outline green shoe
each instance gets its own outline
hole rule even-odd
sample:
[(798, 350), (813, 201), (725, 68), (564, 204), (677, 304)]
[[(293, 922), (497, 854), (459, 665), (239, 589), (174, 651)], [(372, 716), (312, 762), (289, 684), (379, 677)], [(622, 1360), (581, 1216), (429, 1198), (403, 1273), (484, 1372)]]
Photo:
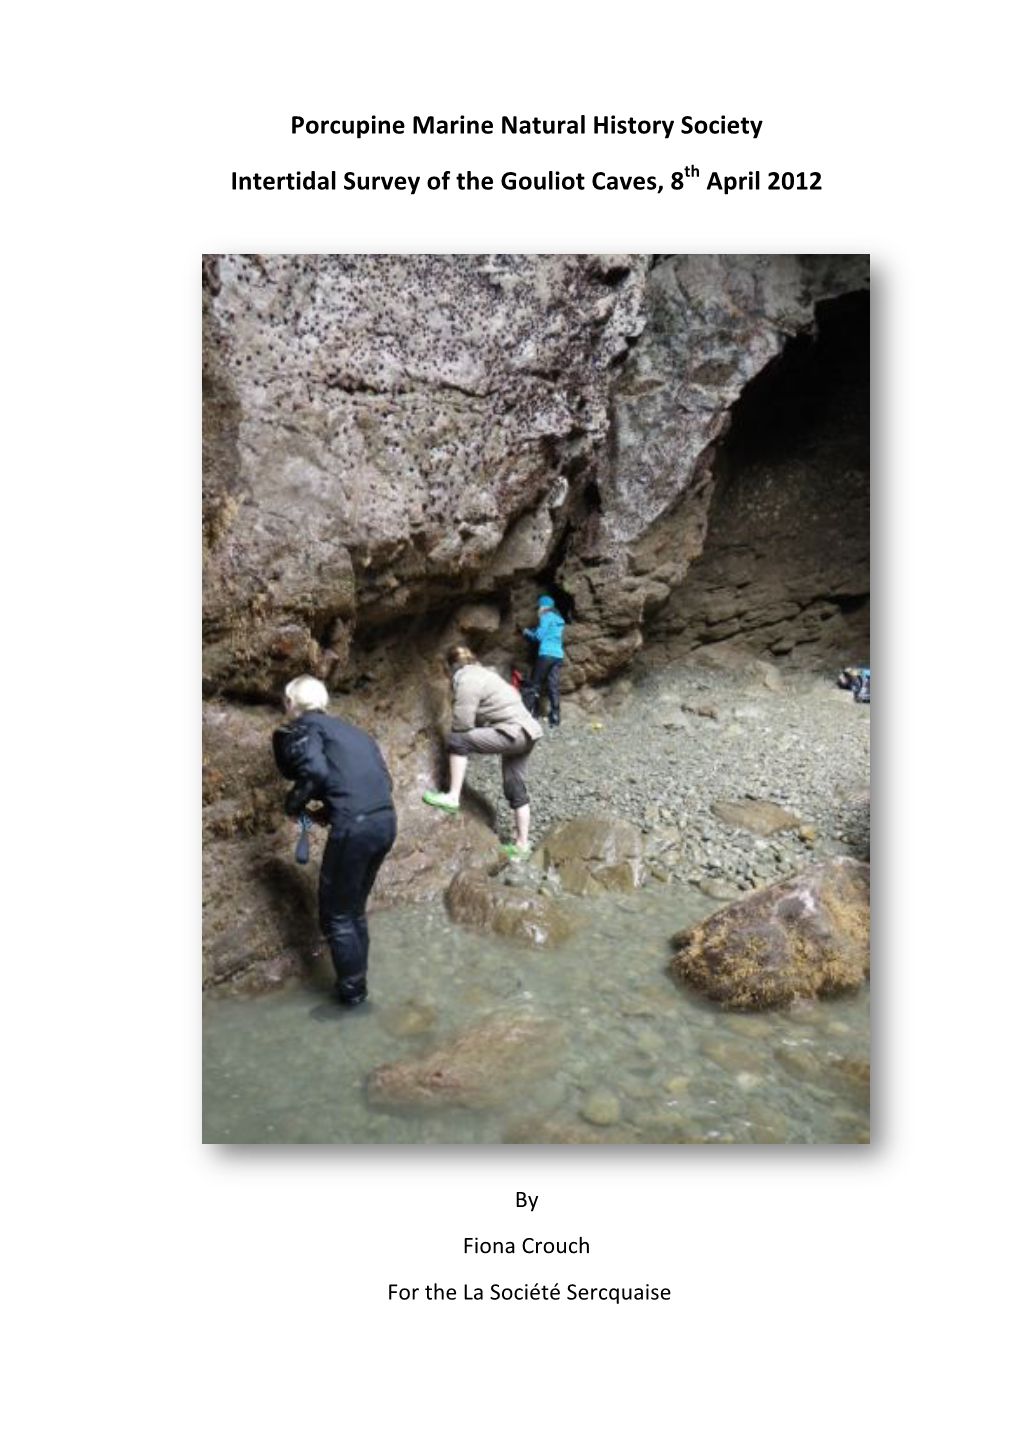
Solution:
[(429, 805), (456, 814), (460, 809), (459, 803), (451, 803), (446, 794), (439, 792), (427, 791), (422, 795), (422, 800)]
[(532, 849), (531, 845), (521, 846), (515, 843), (509, 843), (501, 846), (501, 850), (509, 860), (527, 860), (532, 854)]

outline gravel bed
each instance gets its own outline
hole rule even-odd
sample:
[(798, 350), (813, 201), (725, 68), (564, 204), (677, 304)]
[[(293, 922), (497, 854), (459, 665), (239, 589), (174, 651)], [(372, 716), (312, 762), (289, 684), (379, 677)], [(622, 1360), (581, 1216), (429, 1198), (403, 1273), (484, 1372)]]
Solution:
[[(642, 830), (652, 879), (684, 879), (721, 898), (796, 872), (821, 855), (847, 855), (870, 859), (870, 709), (836, 687), (832, 673), (783, 670), (760, 661), (729, 670), (681, 662), (644, 670), (598, 693), (590, 690), (564, 702), (563, 723), (536, 746), (529, 768), (534, 841), (561, 819), (605, 811), (630, 820)], [(776, 804), (792, 815), (789, 824), (767, 836), (717, 817), (712, 804), (753, 800)], [(468, 785), (494, 809), (500, 834), (512, 835), (511, 817), (501, 794), (498, 765), (473, 758)]]

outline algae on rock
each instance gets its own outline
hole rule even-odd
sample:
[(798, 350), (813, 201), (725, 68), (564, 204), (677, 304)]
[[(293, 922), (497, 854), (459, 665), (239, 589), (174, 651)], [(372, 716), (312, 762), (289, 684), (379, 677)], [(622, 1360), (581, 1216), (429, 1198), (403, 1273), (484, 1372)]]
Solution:
[(672, 975), (725, 1007), (758, 1009), (787, 1006), (800, 999), (831, 996), (858, 988), (870, 976), (870, 867), (865, 863), (838, 857), (744, 897), (673, 937)]

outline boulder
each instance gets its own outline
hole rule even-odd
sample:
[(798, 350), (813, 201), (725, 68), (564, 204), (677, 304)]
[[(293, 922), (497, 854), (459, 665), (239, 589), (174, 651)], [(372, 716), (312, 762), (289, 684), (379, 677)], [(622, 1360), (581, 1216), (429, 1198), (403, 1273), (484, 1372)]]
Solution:
[(609, 814), (597, 814), (561, 823), (543, 839), (539, 855), (540, 865), (555, 870), (565, 891), (578, 895), (585, 895), (602, 891), (629, 891), (638, 888), (644, 879), (643, 844), (640, 831), (631, 823)]
[(504, 885), (502, 874), (491, 875), (481, 868), (466, 868), (457, 873), (446, 894), (447, 909), (453, 921), (468, 927), (524, 942), (533, 947), (555, 946), (563, 942), (576, 930), (577, 921), (563, 902), (520, 886)]
[(499, 631), (501, 619), (499, 608), (494, 605), (482, 603), (471, 603), (460, 606), (454, 616), (452, 629), (465, 637), (476, 638), (492, 635)]
[(398, 797), (398, 838), (382, 869), (373, 898), (376, 905), (405, 905), (430, 900), (444, 894), (453, 876), (461, 869), (475, 865), (496, 865), (500, 859), (497, 835), (466, 811), (456, 815), (447, 815), (425, 806), (416, 795)]
[(726, 1007), (756, 1009), (787, 1006), (798, 999), (822, 997), (856, 989), (870, 975), (870, 869), (867, 864), (838, 857), (748, 895), (673, 937), (672, 975)]
[(711, 809), (714, 815), (729, 825), (738, 827), (764, 837), (780, 831), (798, 829), (801, 825), (801, 819), (774, 803), (760, 800), (749, 799), (741, 801), (720, 801), (713, 803)]
[(367, 1099), (376, 1106), (485, 1108), (499, 1103), (523, 1086), (555, 1073), (559, 1068), (564, 1044), (563, 1029), (556, 1021), (526, 1012), (496, 1014), (446, 1040), (425, 1056), (381, 1064), (368, 1076), (366, 1087)]

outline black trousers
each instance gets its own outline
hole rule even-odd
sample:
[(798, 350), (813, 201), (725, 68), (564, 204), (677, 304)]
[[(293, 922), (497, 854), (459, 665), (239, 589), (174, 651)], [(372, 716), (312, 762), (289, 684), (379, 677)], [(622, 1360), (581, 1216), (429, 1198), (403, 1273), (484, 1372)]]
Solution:
[(544, 687), (547, 693), (549, 702), (548, 720), (552, 725), (559, 724), (560, 710), (559, 678), (562, 662), (560, 658), (540, 655), (533, 669), (531, 683), (535, 704), (530, 708), (536, 715)]
[(331, 831), (323, 856), (319, 876), (319, 916), (322, 933), (328, 942), (337, 979), (337, 990), (340, 995), (355, 998), (365, 993), (369, 947), (369, 937), (365, 912), (368, 899), (379, 870), (396, 837), (396, 817), (392, 808), (352, 818), (342, 830)]

